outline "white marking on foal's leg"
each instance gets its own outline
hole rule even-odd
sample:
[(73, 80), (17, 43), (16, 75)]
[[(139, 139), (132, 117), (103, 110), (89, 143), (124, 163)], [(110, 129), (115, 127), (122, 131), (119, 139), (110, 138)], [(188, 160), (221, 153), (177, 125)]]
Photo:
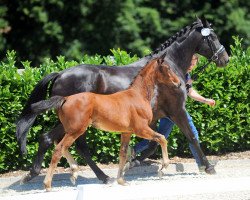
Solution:
[(70, 151), (66, 150), (63, 153), (63, 155), (67, 160), (69, 164), (72, 171), (72, 177), (71, 175), (70, 179), (73, 185), (77, 184), (76, 183), (76, 180), (78, 176), (79, 167), (77, 163), (69, 152)]

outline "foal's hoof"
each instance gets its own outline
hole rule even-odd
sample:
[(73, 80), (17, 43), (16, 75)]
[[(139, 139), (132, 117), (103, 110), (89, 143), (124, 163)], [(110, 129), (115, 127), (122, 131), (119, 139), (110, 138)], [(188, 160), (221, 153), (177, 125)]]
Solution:
[(210, 175), (216, 174), (216, 172), (213, 165), (210, 165), (209, 167), (205, 169), (205, 172), (208, 174), (212, 174)]
[(52, 188), (51, 187), (47, 187), (45, 186), (46, 193), (47, 192), (51, 192)]
[(169, 162), (165, 163), (162, 163), (161, 169), (158, 171), (162, 171), (164, 168), (167, 169), (169, 165)]
[(74, 186), (76, 184), (76, 180), (77, 178), (73, 176), (71, 176), (70, 179), (71, 182)]
[(52, 184), (46, 183), (44, 181), (44, 187), (46, 191), (46, 192), (50, 192), (52, 190), (51, 185)]
[(163, 171), (161, 170), (158, 171), (158, 176), (161, 180), (164, 175)]
[(168, 163), (164, 163), (162, 167), (163, 168), (167, 169), (169, 165), (169, 161)]
[(130, 184), (124, 180), (125, 179), (120, 178), (118, 179), (117, 180), (118, 184), (125, 186), (128, 186)]

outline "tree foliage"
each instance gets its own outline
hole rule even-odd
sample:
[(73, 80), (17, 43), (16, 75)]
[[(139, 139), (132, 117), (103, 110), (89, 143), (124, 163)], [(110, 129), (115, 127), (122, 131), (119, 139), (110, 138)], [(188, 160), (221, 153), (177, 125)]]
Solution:
[(212, 1), (178, 0), (170, 1), (160, 0), (156, 1), (142, 0), (119, 0), (115, 1), (107, 0), (77, 0), (73, 1), (59, 0), (2, 0), (0, 7), (0, 58), (3, 59), (8, 49), (17, 51), (17, 58), (23, 60), (31, 60), (36, 67), (46, 56), (55, 59), (57, 55), (63, 55), (69, 59), (81, 60), (83, 54), (93, 54), (108, 55), (110, 48), (120, 48), (137, 55), (142, 56), (152, 48), (154, 48), (163, 42), (181, 28), (195, 20), (195, 15), (199, 16), (205, 14), (209, 21), (213, 23), (222, 42), (227, 48), (227, 51), (232, 43), (232, 35), (238, 35), (244, 39), (243, 46), (249, 46), (250, 42), (250, 18), (249, 11), (250, 1), (230, 0)]

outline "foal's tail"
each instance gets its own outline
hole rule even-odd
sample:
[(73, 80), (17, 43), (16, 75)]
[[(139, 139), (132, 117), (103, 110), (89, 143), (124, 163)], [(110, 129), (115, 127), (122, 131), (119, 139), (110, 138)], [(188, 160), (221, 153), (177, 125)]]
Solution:
[(37, 115), (31, 112), (31, 107), (30, 109), (31, 104), (42, 100), (46, 98), (50, 82), (51, 84), (50, 89), (53, 84), (56, 78), (58, 77), (59, 73), (51, 73), (45, 77), (37, 84), (29, 97), (28, 101), (23, 109), (21, 114), (18, 119), (16, 123), (16, 136), (19, 144), (21, 148), (21, 152), (22, 154), (26, 154), (27, 150), (26, 149), (26, 145), (27, 135), (28, 131), (33, 124), (35, 120)]
[(48, 110), (60, 108), (64, 103), (67, 100), (64, 97), (60, 96), (55, 96), (51, 97), (51, 98), (47, 100), (43, 100), (32, 104), (31, 107), (31, 112), (37, 115), (42, 113)]

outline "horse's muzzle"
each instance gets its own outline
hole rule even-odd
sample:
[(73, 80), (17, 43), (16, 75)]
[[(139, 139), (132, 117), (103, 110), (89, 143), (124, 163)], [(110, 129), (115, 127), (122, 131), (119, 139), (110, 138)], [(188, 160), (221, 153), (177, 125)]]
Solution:
[(229, 57), (225, 49), (219, 56), (218, 54), (218, 58), (215, 62), (218, 67), (225, 67), (229, 62)]

